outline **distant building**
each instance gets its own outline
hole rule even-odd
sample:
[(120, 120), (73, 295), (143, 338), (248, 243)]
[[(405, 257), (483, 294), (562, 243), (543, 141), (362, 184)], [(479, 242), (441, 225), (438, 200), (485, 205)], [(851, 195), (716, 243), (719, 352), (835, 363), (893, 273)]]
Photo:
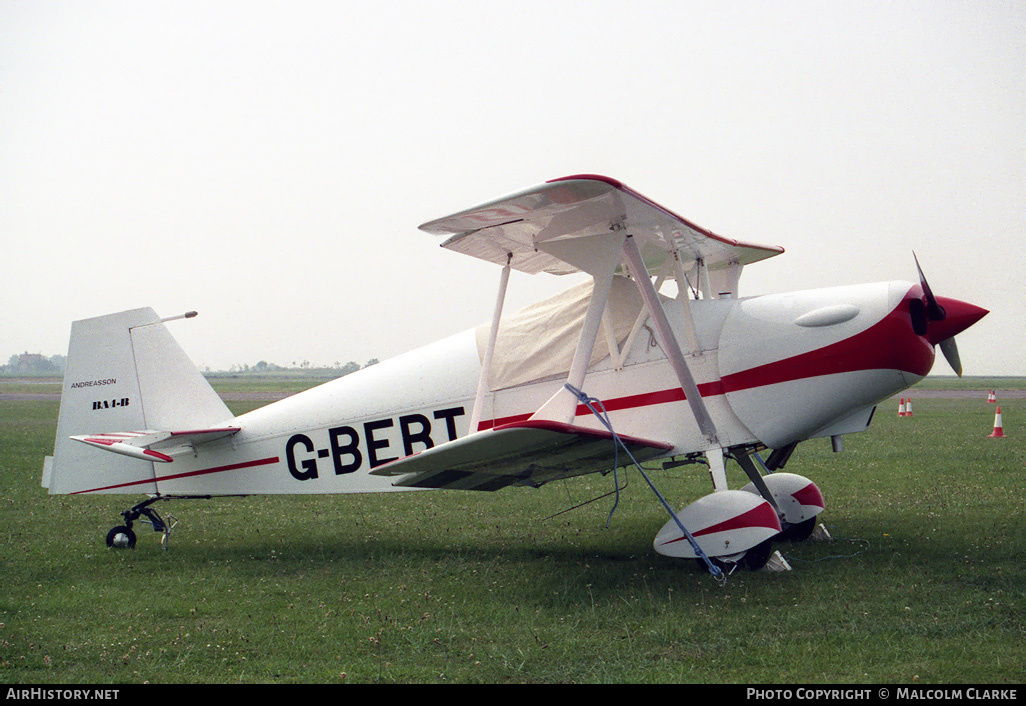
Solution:
[(13, 376), (39, 376), (62, 375), (66, 358), (61, 355), (56, 355), (49, 358), (37, 353), (25, 353), (11, 356), (6, 366), (0, 366), (0, 373)]

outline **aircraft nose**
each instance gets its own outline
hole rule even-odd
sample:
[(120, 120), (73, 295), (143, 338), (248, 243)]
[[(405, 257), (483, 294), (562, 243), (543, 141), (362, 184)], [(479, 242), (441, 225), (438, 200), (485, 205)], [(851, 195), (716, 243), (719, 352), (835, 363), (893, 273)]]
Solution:
[(936, 301), (942, 307), (945, 314), (943, 320), (933, 320), (929, 322), (926, 336), (932, 345), (937, 345), (970, 327), (984, 317), (989, 311), (973, 304), (950, 298), (937, 296)]

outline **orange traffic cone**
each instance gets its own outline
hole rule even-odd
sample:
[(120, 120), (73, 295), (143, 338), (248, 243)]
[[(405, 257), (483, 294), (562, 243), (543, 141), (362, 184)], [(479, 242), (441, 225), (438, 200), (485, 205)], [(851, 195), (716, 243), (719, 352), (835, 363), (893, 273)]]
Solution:
[(906, 402), (906, 409), (905, 416), (909, 417), (913, 416), (912, 405), (911, 397)]
[(990, 403), (996, 403), (996, 395), (994, 391), (989, 391), (988, 396), (987, 402)]
[(898, 417), (902, 417), (906, 416), (905, 398), (901, 398), (898, 410)]
[(1004, 438), (1003, 429), (1001, 408), (997, 406), (995, 417), (994, 428), (992, 434), (990, 434), (988, 438)]

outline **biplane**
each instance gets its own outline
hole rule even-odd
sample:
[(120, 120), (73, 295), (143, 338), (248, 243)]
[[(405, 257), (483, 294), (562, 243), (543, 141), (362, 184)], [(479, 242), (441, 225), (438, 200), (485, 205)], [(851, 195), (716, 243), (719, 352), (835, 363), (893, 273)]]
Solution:
[[(738, 285), (744, 267), (783, 253), (783, 248), (733, 240), (704, 229), (607, 176), (581, 175), (556, 180), (423, 224), (421, 230), (444, 238), (441, 247), (490, 262), (499, 268), (498, 292), (490, 322), (238, 416), (233, 415), (170, 334), (165, 320), (148, 307), (73, 322), (53, 456), (44, 461), (43, 485), (53, 494), (143, 494), (106, 537), (108, 547), (134, 547), (133, 523), (142, 520), (167, 537), (171, 527), (152, 506), (162, 500), (260, 494), (320, 494), (448, 490), (494, 492), (510, 486), (541, 487), (558, 480), (637, 465), (669, 517), (652, 544), (659, 554), (697, 560), (712, 572), (766, 566), (776, 541), (809, 538), (826, 503), (813, 480), (783, 470), (798, 443), (822, 437), (840, 449), (842, 436), (866, 430), (878, 404), (922, 379), (931, 370), (937, 346), (961, 375), (954, 337), (988, 313), (975, 305), (933, 294), (916, 260), (919, 282), (896, 281), (742, 297)], [(503, 312), (511, 269), (532, 274), (586, 273), (583, 283), (507, 316)], [(651, 478), (665, 461), (702, 464), (711, 479), (711, 492), (676, 511)], [(750, 482), (743, 488), (728, 488), (727, 463), (737, 463)]]

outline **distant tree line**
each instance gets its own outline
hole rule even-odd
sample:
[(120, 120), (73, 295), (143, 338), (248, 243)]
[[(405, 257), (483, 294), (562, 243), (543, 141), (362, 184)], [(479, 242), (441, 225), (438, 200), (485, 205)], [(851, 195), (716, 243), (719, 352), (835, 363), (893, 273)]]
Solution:
[(345, 363), (338, 361), (329, 366), (314, 366), (307, 360), (292, 362), (291, 366), (282, 366), (262, 360), (253, 365), (245, 364), (234, 364), (226, 371), (218, 371), (212, 370), (208, 367), (204, 370), (204, 374), (213, 375), (279, 374), (297, 373), (311, 375), (333, 377), (340, 377), (374, 365), (380, 361), (376, 358), (372, 358), (362, 366), (354, 361), (349, 361)]
[[(282, 366), (262, 360), (251, 366), (247, 364), (233, 365), (226, 371), (216, 371), (206, 368), (204, 373), (210, 375), (220, 375), (294, 373), (331, 377), (340, 377), (380, 362), (376, 358), (372, 358), (363, 366), (353, 361), (343, 363), (337, 360), (332, 366), (313, 366), (309, 361), (293, 362), (291, 366)], [(65, 355), (43, 356), (42, 354), (25, 352), (11, 356), (6, 365), (0, 366), (0, 376), (59, 376), (64, 374), (67, 359)]]

